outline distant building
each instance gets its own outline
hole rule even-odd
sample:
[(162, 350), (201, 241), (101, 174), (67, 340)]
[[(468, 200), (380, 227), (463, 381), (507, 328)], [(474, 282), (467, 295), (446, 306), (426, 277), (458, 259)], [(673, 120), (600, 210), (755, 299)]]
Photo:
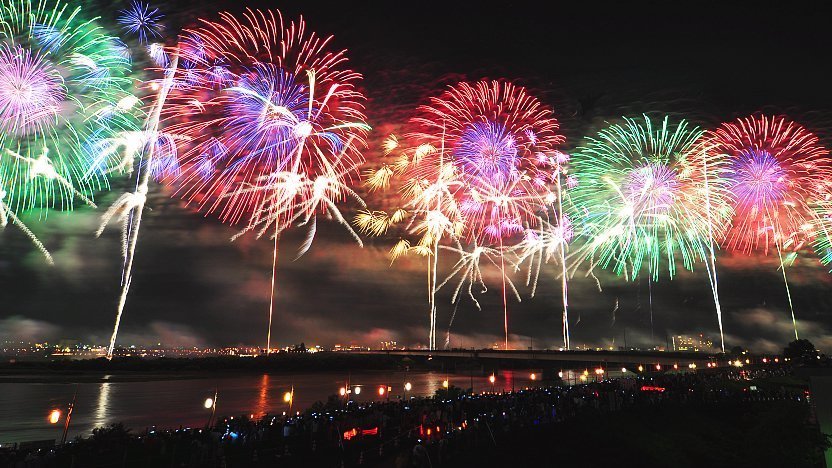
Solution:
[(710, 351), (713, 347), (713, 342), (702, 334), (697, 336), (677, 335), (673, 337), (673, 346), (675, 351), (691, 351), (695, 352), (706, 351)]

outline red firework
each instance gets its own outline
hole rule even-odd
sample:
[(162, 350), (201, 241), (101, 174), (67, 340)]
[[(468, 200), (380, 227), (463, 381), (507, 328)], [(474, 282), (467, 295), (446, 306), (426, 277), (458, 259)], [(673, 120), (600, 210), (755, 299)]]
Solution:
[(363, 112), (364, 95), (355, 88), (360, 75), (346, 67), (345, 50), (329, 51), (330, 37), (323, 38), (308, 30), (302, 18), (285, 24), (279, 11), (249, 10), (240, 19), (228, 13), (220, 13), (218, 21), (200, 20), (197, 27), (185, 30), (174, 53), (179, 54), (179, 65), (175, 72), (175, 84), (164, 107), (161, 119), (167, 133), (178, 145), (177, 170), (172, 178), (178, 194), (208, 213), (216, 213), (223, 222), (236, 223), (247, 214), (259, 218), (272, 216), (279, 230), (296, 218), (294, 212), (314, 210), (328, 202), (336, 202), (346, 197), (344, 181), (357, 173), (368, 127)]
[(419, 115), (410, 120), (415, 130), (407, 137), (420, 145), (429, 145), (435, 149), (414, 166), (411, 179), (435, 179), (427, 176), (445, 165), (452, 165), (459, 183), (455, 195), (466, 228), (464, 236), (470, 240), (498, 242), (521, 232), (525, 226), (538, 224), (537, 216), (552, 200), (550, 185), (553, 180), (556, 154), (554, 148), (565, 140), (558, 132), (559, 125), (550, 110), (523, 88), (504, 81), (481, 81), (473, 84), (463, 83), (451, 87), (419, 109)]
[(744, 117), (722, 125), (710, 134), (711, 150), (728, 157), (728, 185), (735, 201), (734, 221), (723, 242), (727, 248), (747, 253), (761, 249), (767, 254), (772, 244), (779, 249), (797, 250), (815, 235), (815, 219), (811, 205), (822, 197), (832, 186), (832, 167), (828, 159), (828, 150), (819, 144), (818, 137), (800, 125), (783, 117), (759, 116)]

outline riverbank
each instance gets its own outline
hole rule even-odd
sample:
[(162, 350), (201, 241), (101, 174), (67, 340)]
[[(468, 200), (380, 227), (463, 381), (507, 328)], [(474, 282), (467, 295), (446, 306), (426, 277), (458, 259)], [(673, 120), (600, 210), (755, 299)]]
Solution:
[[(297, 415), (270, 414), (255, 419), (244, 415), (220, 417), (210, 431), (203, 428), (133, 432), (116, 425), (53, 451), (6, 454), (6, 461), (37, 457), (42, 467), (87, 466), (120, 466), (255, 467), (278, 466), (461, 466), (475, 463), (480, 466), (551, 464), (560, 459), (558, 466), (627, 466), (627, 460), (639, 460), (639, 466), (692, 466), (698, 461), (708, 466), (815, 466), (826, 440), (814, 426), (804, 389), (794, 386), (788, 369), (779, 367), (760, 370), (727, 369), (714, 372), (647, 375), (568, 387), (537, 388), (499, 393), (466, 393), (457, 388), (438, 389), (434, 398), (400, 399), (388, 401), (350, 402), (335, 395)], [(771, 447), (789, 447), (778, 452)]]

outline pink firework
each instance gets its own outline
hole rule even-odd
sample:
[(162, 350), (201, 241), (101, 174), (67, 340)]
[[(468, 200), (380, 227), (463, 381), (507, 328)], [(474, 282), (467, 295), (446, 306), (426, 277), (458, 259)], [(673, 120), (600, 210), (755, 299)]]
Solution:
[(170, 178), (178, 187), (176, 193), (208, 213), (215, 213), (223, 222), (236, 223), (245, 218), (246, 226), (239, 235), (256, 229), (258, 237), (270, 231), (274, 242), (271, 291), (266, 349), (269, 353), (280, 232), (293, 226), (305, 225), (309, 235), (299, 251), (302, 256), (315, 238), (317, 214), (321, 213), (343, 225), (361, 246), (361, 241), (335, 205), (348, 197), (364, 203), (347, 185), (364, 161), (361, 153), (369, 127), (364, 121), (363, 106), (364, 97), (355, 87), (360, 75), (346, 68), (345, 51), (329, 51), (331, 37), (321, 38), (308, 30), (303, 19), (285, 25), (280, 12), (247, 9), (241, 19), (223, 12), (217, 22), (201, 20), (198, 27), (185, 30), (174, 53), (178, 63), (169, 95), (161, 116), (165, 131), (178, 146), (178, 164), (164, 163)]
[[(363, 106), (364, 97), (355, 87), (361, 75), (346, 68), (345, 51), (329, 51), (330, 37), (322, 38), (307, 30), (304, 19), (286, 24), (278, 11), (247, 10), (241, 19), (223, 12), (218, 21), (201, 20), (199, 26), (184, 31), (178, 49), (180, 66), (162, 115), (165, 132), (175, 136), (179, 147), (179, 171), (172, 179), (178, 186), (178, 193), (208, 213), (215, 213), (224, 222), (235, 223), (249, 215), (258, 223), (266, 219), (278, 232), (297, 220), (298, 211), (307, 217), (318, 208), (324, 209), (350, 195), (343, 184), (355, 174), (363, 159), (361, 154), (369, 127), (364, 123)], [(324, 182), (334, 188), (322, 192), (319, 188)]]
[(61, 103), (66, 99), (66, 92), (61, 75), (48, 61), (24, 48), (6, 45), (1, 45), (0, 50), (0, 132), (22, 136), (44, 131), (50, 122), (56, 121), (61, 110)]
[(414, 178), (433, 172), (446, 165), (452, 165), (459, 180), (455, 196), (466, 227), (464, 237), (477, 242), (502, 243), (506, 239), (522, 232), (525, 226), (538, 224), (537, 216), (551, 201), (550, 185), (554, 176), (551, 158), (555, 147), (564, 140), (557, 132), (559, 126), (550, 109), (528, 94), (524, 88), (502, 81), (481, 81), (473, 84), (461, 83), (452, 87), (419, 109), (419, 115), (411, 120), (415, 130), (407, 137), (422, 145), (429, 145), (438, 150), (429, 154), (414, 167)]
[[(513, 285), (506, 275), (504, 252), (507, 243), (522, 239), (525, 229), (541, 227), (541, 217), (557, 199), (550, 188), (558, 177), (555, 147), (563, 141), (551, 110), (527, 93), (525, 89), (503, 81), (481, 81), (474, 84), (464, 83), (451, 87), (419, 109), (419, 114), (411, 120), (413, 131), (407, 136), (417, 147), (411, 160), (405, 160), (407, 182), (404, 192), (410, 206), (424, 213), (426, 220), (439, 213), (448, 225), (462, 228), (450, 230), (457, 253), (462, 255), (461, 265), (472, 261), (461, 281), (476, 282), (480, 253), (490, 251), (499, 255), (499, 264), (502, 281), (504, 344), (508, 349), (508, 318), (507, 295), (509, 286), (516, 295)], [(431, 288), (431, 349), (435, 347), (436, 309), (435, 305), (436, 267), (440, 235), (426, 236), (428, 245), (432, 244)], [(461, 239), (469, 240), (473, 250), (469, 254), (460, 244)]]
[(757, 250), (767, 253), (772, 245), (781, 250), (797, 250), (815, 235), (815, 219), (810, 206), (832, 187), (832, 166), (827, 158), (828, 152), (818, 141), (818, 137), (801, 126), (783, 117), (751, 116), (724, 124), (711, 133), (711, 150), (728, 158), (728, 175), (730, 190), (735, 199), (735, 215), (733, 224), (723, 243), (730, 249), (748, 253)]

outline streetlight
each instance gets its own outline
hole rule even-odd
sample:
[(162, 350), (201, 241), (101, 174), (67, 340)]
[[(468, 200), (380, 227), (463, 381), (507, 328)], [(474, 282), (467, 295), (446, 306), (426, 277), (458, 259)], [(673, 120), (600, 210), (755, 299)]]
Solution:
[(206, 425), (206, 430), (210, 430), (212, 421), (214, 419), (218, 397), (218, 389), (215, 389), (215, 393), (213, 398), (209, 397), (205, 399), (204, 404), (204, 409), (211, 409), (211, 412), (208, 421)]
[[(72, 411), (72, 404), (69, 404), (67, 414), (61, 439), (61, 446), (65, 443), (66, 438)], [(62, 414), (59, 409), (55, 409), (50, 412), (48, 419), (51, 424), (57, 424), (60, 420)]]
[(52, 424), (56, 424), (59, 422), (61, 415), (61, 411), (57, 409), (55, 409), (50, 412), (48, 419), (51, 425)]
[[(67, 405), (67, 409), (64, 426), (61, 439), (61, 445), (63, 445), (66, 441), (71, 420), (73, 410), (77, 395), (77, 389), (73, 396), (73, 400)], [(60, 409), (54, 409), (49, 413), (48, 420), (50, 424), (57, 424), (60, 420), (62, 413)]]
[(447, 389), (449, 387), (449, 383), (448, 379), (444, 379), (442, 383), (442, 387)]
[(533, 381), (535, 381), (537, 377), (535, 373), (531, 373), (530, 375), (530, 379)]
[(289, 413), (291, 414), (293, 402), (293, 397), (294, 391), (293, 386), (292, 386), (290, 391), (285, 392), (283, 396), (283, 401), (289, 405)]
[(355, 394), (358, 395), (361, 393), (361, 387), (359, 386), (355, 386), (354, 391)]
[(406, 382), (404, 386), (405, 393), (404, 397), (406, 401), (408, 396), (407, 393), (411, 391), (412, 387), (412, 385), (410, 382)]

